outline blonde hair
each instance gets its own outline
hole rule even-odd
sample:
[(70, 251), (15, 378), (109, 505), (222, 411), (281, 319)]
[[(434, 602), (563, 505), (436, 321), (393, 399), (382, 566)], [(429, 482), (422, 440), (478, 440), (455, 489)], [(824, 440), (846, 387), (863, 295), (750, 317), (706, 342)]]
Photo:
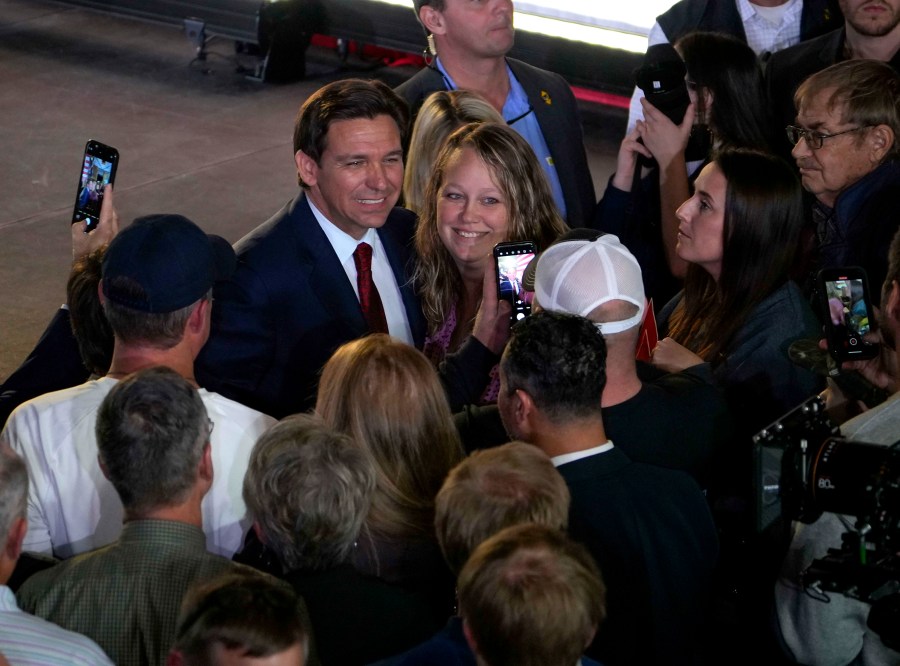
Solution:
[(568, 486), (545, 453), (535, 446), (518, 441), (494, 448), (474, 452), (451, 471), (437, 496), (435, 522), (438, 541), (445, 558), (453, 573), (458, 574), (477, 546), (506, 527), (526, 523), (534, 523), (558, 529), (567, 528), (570, 498)]
[(425, 192), (440, 150), (449, 135), (464, 124), (475, 122), (503, 122), (503, 118), (486, 100), (476, 93), (464, 90), (437, 91), (427, 97), (417, 115), (411, 137), (404, 175), (403, 190), (404, 206), (418, 214), (423, 213)]
[(375, 334), (340, 346), (324, 368), (318, 391), (316, 410), (326, 423), (337, 431), (347, 434), (374, 459), (377, 486), (365, 525), (373, 534), (389, 537), (434, 537), (434, 499), (447, 474), (464, 456), (442, 385), (432, 365), (421, 352), (384, 334)]
[(430, 330), (434, 330), (442, 324), (450, 309), (462, 296), (462, 282), (454, 260), (440, 238), (438, 230), (437, 208), (448, 167), (458, 151), (470, 148), (490, 170), (507, 203), (508, 211), (507, 241), (533, 240), (539, 252), (568, 229), (557, 209), (546, 176), (529, 144), (514, 130), (502, 123), (470, 123), (455, 131), (447, 140), (440, 152), (433, 173), (426, 190), (424, 208), (417, 228), (415, 242), (419, 259), (415, 278), (422, 297), (423, 308)]

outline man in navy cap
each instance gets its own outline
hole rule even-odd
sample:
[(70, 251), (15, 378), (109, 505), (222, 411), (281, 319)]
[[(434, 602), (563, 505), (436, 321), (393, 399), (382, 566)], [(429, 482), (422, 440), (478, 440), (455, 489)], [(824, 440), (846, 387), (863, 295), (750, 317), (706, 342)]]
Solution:
[[(108, 544), (117, 538), (122, 528), (123, 508), (115, 489), (103, 475), (98, 464), (95, 425), (97, 411), (103, 399), (122, 377), (152, 366), (166, 366), (194, 384), (194, 361), (209, 336), (212, 285), (229, 277), (235, 266), (235, 254), (225, 239), (207, 235), (191, 221), (179, 215), (155, 215), (138, 219), (111, 242), (104, 258), (100, 295), (115, 338), (112, 362), (107, 376), (69, 389), (47, 394), (21, 405), (10, 417), (3, 434), (26, 462), (31, 482), (28, 498), (28, 529), (23, 549), (65, 558)], [(249, 523), (241, 494), (244, 473), (254, 441), (274, 420), (224, 397), (201, 389), (200, 394), (215, 428), (212, 435), (212, 461), (217, 474), (202, 506), (207, 545), (212, 552), (230, 557), (240, 546)]]

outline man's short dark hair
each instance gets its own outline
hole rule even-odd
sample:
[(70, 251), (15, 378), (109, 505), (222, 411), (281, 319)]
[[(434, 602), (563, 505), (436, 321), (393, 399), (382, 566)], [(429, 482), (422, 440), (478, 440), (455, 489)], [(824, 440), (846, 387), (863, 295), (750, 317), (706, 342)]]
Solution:
[[(188, 319), (200, 301), (174, 311), (162, 313), (151, 313), (138, 310), (106, 300), (104, 304), (105, 315), (116, 337), (128, 344), (143, 344), (162, 349), (169, 349), (178, 344), (183, 338)], [(114, 282), (121, 293), (131, 293), (137, 298), (143, 297), (144, 291), (135, 281), (123, 276), (114, 278)], [(210, 290), (202, 300), (212, 300), (212, 290)]]
[(99, 376), (105, 375), (110, 367), (114, 345), (114, 335), (103, 309), (98, 290), (102, 275), (102, 262), (106, 248), (102, 247), (75, 262), (67, 284), (67, 302), (70, 314), (70, 321), (82, 361), (89, 371)]
[(308, 632), (297, 610), (297, 597), (289, 586), (279, 583), (274, 579), (260, 575), (247, 573), (227, 575), (193, 588), (185, 595), (177, 625), (174, 650), (180, 652), (185, 666), (215, 666), (215, 646), (239, 652), (242, 657), (265, 658), (289, 649), (298, 643), (302, 645), (305, 657), (308, 650)]
[[(409, 110), (406, 102), (384, 83), (378, 80), (344, 79), (325, 85), (310, 96), (301, 107), (295, 122), (293, 138), (294, 153), (300, 151), (319, 164), (327, 145), (327, 136), (331, 123), (342, 120), (373, 119), (384, 114), (394, 120), (400, 133), (401, 143), (405, 146), (409, 125)], [(301, 179), (300, 185), (306, 187)]]
[(178, 504), (186, 499), (195, 482), (199, 463), (210, 432), (210, 424), (205, 407), (197, 389), (173, 370), (161, 366), (137, 372), (116, 384), (102, 402), (97, 415), (96, 434), (100, 459), (128, 514), (136, 517), (156, 508)]
[(530, 395), (535, 404), (547, 418), (555, 421), (601, 415), (601, 399), (606, 381), (606, 344), (598, 328), (591, 321), (579, 316), (547, 311), (540, 311), (513, 326), (511, 337), (500, 363), (506, 378), (506, 387), (509, 393), (521, 388)]

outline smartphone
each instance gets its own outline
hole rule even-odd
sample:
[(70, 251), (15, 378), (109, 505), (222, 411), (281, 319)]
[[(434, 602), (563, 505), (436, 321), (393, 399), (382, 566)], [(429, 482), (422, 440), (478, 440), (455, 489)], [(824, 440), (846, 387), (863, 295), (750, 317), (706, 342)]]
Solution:
[(864, 337), (871, 329), (874, 318), (865, 271), (858, 267), (822, 269), (818, 275), (818, 290), (820, 294), (824, 314), (826, 335), (829, 351), (836, 362), (874, 358), (879, 352), (879, 345), (864, 341)]
[(522, 278), (526, 268), (535, 255), (535, 245), (533, 241), (522, 241), (518, 242), (502, 242), (494, 246), (493, 253), (495, 263), (498, 298), (508, 301), (512, 306), (511, 320), (516, 321), (520, 320), (531, 314), (531, 304), (533, 293), (524, 291)]
[(105, 187), (114, 182), (119, 156), (118, 151), (114, 148), (94, 140), (89, 140), (86, 145), (76, 195), (76, 200), (71, 224), (79, 223), (83, 221), (86, 223), (85, 233), (92, 231), (98, 223)]

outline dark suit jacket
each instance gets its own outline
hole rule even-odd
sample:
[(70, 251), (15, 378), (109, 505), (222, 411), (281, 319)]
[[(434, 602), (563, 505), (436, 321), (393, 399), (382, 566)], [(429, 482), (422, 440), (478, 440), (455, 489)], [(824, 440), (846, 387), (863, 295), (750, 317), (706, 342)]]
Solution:
[[(735, 0), (681, 0), (656, 19), (669, 41), (674, 44), (677, 40), (688, 33), (696, 30), (722, 32), (746, 42), (746, 33)], [(801, 17), (801, 40), (807, 40), (839, 27), (842, 22), (842, 15), (836, 0), (804, 0)]]
[[(278, 418), (307, 409), (314, 401), (319, 372), (338, 346), (369, 333), (357, 297), (332, 247), (307, 204), (305, 195), (301, 195), (235, 245), (239, 265), (231, 280), (216, 286), (211, 337), (196, 362), (197, 377), (202, 386)], [(417, 346), (421, 347), (425, 332), (425, 321), (411, 283), (412, 255), (411, 241), (416, 217), (405, 209), (395, 208), (378, 232), (401, 291), (407, 316)]]
[[(789, 152), (790, 147), (784, 135), (784, 126), (794, 123), (796, 115), (793, 97), (798, 87), (807, 77), (845, 59), (844, 52), (845, 31), (843, 27), (819, 37), (796, 45), (772, 55), (765, 67), (765, 76), (770, 106), (773, 110), (776, 131), (780, 133), (776, 146), (781, 145)], [(896, 71), (900, 72), (900, 52), (889, 63)]]
[(619, 448), (558, 466), (571, 494), (569, 532), (573, 538), (585, 544), (598, 563), (607, 586), (608, 616), (587, 653), (593, 658), (612, 664), (694, 664), (702, 641), (700, 635), (718, 548), (716, 533), (705, 498), (693, 479), (681, 472), (633, 462)]
[(89, 378), (90, 373), (82, 362), (78, 346), (71, 328), (68, 308), (60, 308), (56, 313), (27, 359), (0, 386), (0, 430), (14, 409), (24, 402), (49, 392), (60, 390), (81, 384)]
[[(575, 98), (567, 82), (560, 75), (534, 67), (523, 62), (507, 58), (508, 65), (523, 87), (534, 110), (543, 135), (556, 166), (567, 210), (567, 222), (570, 227), (585, 227), (592, 216), (596, 200), (595, 193), (584, 147), (582, 131)], [(406, 100), (415, 115), (427, 96), (436, 91), (447, 89), (444, 79), (439, 70), (426, 67), (396, 89), (397, 93)]]

